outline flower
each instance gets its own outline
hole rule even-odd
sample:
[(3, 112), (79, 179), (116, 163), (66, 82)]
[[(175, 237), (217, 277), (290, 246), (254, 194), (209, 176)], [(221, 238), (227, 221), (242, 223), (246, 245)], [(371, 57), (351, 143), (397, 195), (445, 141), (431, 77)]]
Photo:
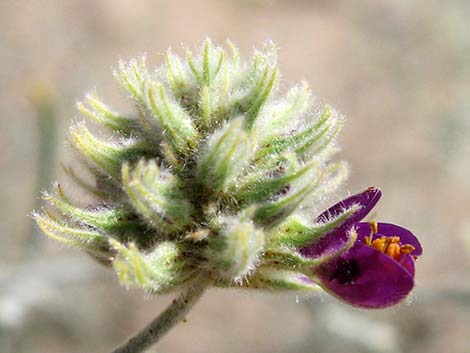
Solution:
[(381, 190), (371, 187), (360, 193), (344, 199), (324, 212), (317, 218), (317, 222), (324, 222), (341, 214), (345, 210), (355, 205), (359, 208), (340, 225), (319, 240), (299, 249), (302, 255), (309, 258), (323, 257), (327, 254), (337, 252), (351, 237), (355, 237), (354, 245), (340, 255), (311, 269), (315, 281), (327, 291), (338, 298), (355, 306), (369, 308), (381, 308), (396, 304), (405, 298), (414, 287), (414, 261), (422, 252), (421, 245), (415, 236), (408, 230), (393, 224), (372, 222), (360, 222), (371, 210), (381, 197)]

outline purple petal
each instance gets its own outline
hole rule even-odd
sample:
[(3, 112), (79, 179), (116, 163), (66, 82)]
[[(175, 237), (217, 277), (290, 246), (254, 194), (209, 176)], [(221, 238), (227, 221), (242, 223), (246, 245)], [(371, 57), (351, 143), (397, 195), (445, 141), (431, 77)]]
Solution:
[(399, 262), (408, 272), (414, 279), (415, 271), (415, 261), (411, 255), (407, 254), (403, 254)]
[(299, 251), (302, 255), (308, 258), (315, 258), (326, 257), (330, 258), (335, 257), (334, 254), (339, 255), (352, 246), (351, 239), (352, 235), (350, 231), (346, 231), (346, 230), (342, 228), (338, 228), (327, 234), (323, 236), (315, 242), (307, 246), (300, 248)]
[(345, 231), (342, 228), (329, 233), (321, 238), (316, 242), (308, 246), (299, 249), (300, 254), (307, 258), (315, 260), (315, 265), (311, 265), (316, 267), (334, 260), (352, 247), (356, 242), (357, 238), (357, 234), (354, 230)]
[(361, 221), (371, 210), (377, 203), (381, 196), (381, 192), (378, 188), (370, 187), (362, 192), (344, 199), (331, 207), (318, 216), (316, 221), (321, 223), (326, 221), (329, 219), (334, 218), (342, 214), (347, 209), (354, 205), (362, 206), (348, 218), (341, 226), (346, 228), (350, 225)]
[(355, 306), (370, 308), (380, 308), (389, 306), (397, 303), (404, 299), (412, 289), (414, 284), (412, 273), (398, 262), (377, 250), (371, 247), (357, 244), (338, 259), (327, 264), (314, 271), (314, 274), (323, 288), (338, 298)]
[[(401, 244), (408, 244), (412, 245), (415, 249), (410, 255), (419, 256), (422, 254), (422, 249), (421, 245), (416, 237), (408, 230), (402, 227), (393, 224), (387, 223), (378, 223), (378, 231), (376, 235), (374, 235), (373, 240), (382, 236), (399, 236), (400, 238)], [(370, 227), (369, 223), (363, 222), (356, 224), (356, 230), (358, 234), (358, 241), (362, 241), (363, 238), (370, 235)]]

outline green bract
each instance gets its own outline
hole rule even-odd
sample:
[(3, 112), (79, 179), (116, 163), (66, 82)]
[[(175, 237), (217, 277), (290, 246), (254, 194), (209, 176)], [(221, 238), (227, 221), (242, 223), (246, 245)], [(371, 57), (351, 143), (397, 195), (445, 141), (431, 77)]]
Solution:
[(76, 176), (70, 167), (65, 170), (76, 184), (90, 193), (95, 201), (85, 206), (67, 197), (60, 186), (52, 193), (44, 193), (48, 206), (34, 216), (43, 233), (66, 244), (82, 248), (101, 263), (112, 266), (123, 284), (139, 286), (153, 293), (169, 292), (192, 278), (204, 276), (216, 286), (295, 290), (317, 289), (315, 285), (304, 279), (308, 269), (319, 261), (304, 258), (297, 250), (333, 229), (353, 212), (354, 208), (344, 210), (344, 214), (326, 223), (315, 224), (306, 220), (301, 209), (312, 207), (337, 187), (347, 175), (345, 163), (330, 163), (335, 150), (335, 139), (342, 125), (342, 118), (330, 107), (316, 103), (305, 83), (293, 88), (284, 96), (278, 93), (280, 83), (275, 46), (268, 44), (262, 51), (256, 51), (248, 62), (241, 61), (237, 50), (230, 43), (228, 52), (206, 40), (197, 55), (188, 51), (184, 59), (168, 51), (165, 64), (153, 70), (148, 69), (143, 58), (120, 63), (114, 75), (135, 108), (135, 113), (129, 115), (116, 112), (100, 100), (94, 92), (77, 105), (81, 113), (108, 133), (100, 136), (82, 122), (71, 129), (69, 143), (95, 180), (93, 186)]

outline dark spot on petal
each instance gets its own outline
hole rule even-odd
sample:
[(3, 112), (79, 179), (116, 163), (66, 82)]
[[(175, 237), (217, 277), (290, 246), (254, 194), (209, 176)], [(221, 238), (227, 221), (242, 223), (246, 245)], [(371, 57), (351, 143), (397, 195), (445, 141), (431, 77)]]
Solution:
[(340, 262), (337, 267), (333, 274), (331, 275), (330, 280), (336, 279), (340, 284), (352, 284), (361, 274), (361, 270), (358, 261), (354, 259), (350, 260), (345, 260)]

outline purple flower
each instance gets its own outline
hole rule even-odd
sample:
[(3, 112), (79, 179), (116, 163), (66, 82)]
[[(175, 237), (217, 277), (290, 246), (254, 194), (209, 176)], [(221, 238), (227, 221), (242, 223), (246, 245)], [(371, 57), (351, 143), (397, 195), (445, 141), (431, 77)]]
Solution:
[[(340, 254), (312, 269), (313, 277), (325, 290), (342, 300), (356, 306), (368, 308), (378, 308), (385, 307), (398, 303), (406, 297), (414, 286), (414, 261), (422, 252), (422, 248), (416, 237), (409, 231), (401, 227), (388, 223), (360, 222), (376, 204), (381, 196), (381, 191), (376, 188), (369, 188), (363, 192), (344, 199), (323, 213), (317, 218), (317, 222), (324, 222), (338, 216), (346, 210), (354, 206), (359, 207), (344, 222), (319, 240), (300, 249), (301, 254), (310, 258), (328, 258), (328, 254)], [(356, 238), (352, 246), (346, 250), (341, 250), (351, 237)]]

